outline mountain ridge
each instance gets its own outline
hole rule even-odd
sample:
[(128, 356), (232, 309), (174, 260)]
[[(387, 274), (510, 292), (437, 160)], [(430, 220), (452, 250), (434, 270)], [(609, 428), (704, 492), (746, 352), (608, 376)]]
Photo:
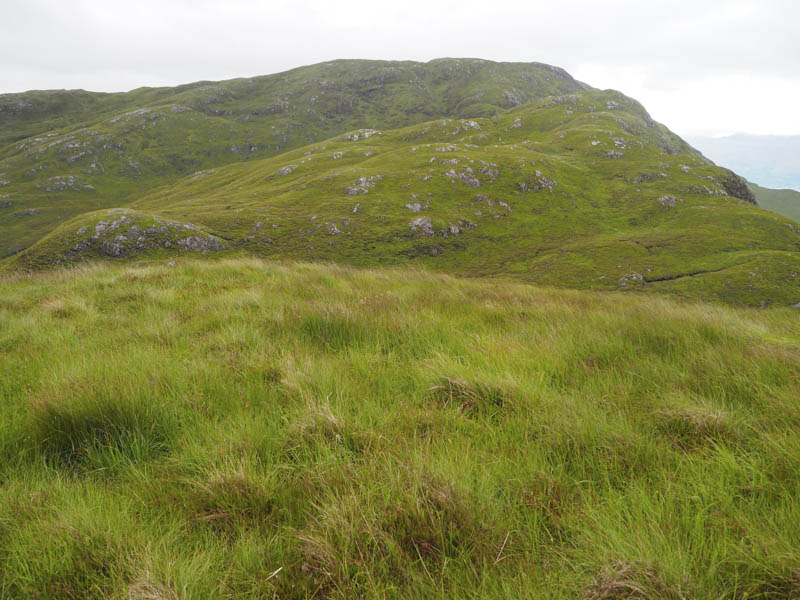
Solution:
[[(65, 220), (85, 211), (118, 206), (121, 201), (195, 171), (241, 161), (270, 156), (362, 127), (386, 128), (403, 127), (441, 117), (481, 117), (542, 97), (583, 90), (585, 86), (557, 67), (535, 63), (499, 63), (474, 59), (439, 59), (428, 63), (344, 60), (297, 68), (283, 73), (218, 82), (197, 82), (170, 88), (145, 88), (118, 94), (56, 91), (0, 96), (0, 187), (0, 232), (0, 256), (11, 254), (28, 246)], [(73, 177), (66, 184), (53, 178)]]
[(0, 148), (0, 180), (10, 192), (2, 194), (0, 232), (17, 247), (5, 245), (6, 268), (37, 269), (95, 259), (148, 258), (188, 251), (255, 254), (275, 259), (332, 261), (371, 267), (412, 261), (457, 275), (509, 277), (535, 283), (583, 288), (655, 291), (755, 305), (796, 303), (800, 295), (796, 275), (800, 239), (796, 225), (758, 209), (752, 191), (738, 174), (715, 165), (650, 115), (639, 102), (617, 91), (589, 89), (559, 68), (535, 63), (496, 63), (474, 59), (441, 59), (427, 63), (376, 61), (334, 61), (261, 78), (147, 91), (160, 101), (33, 137)]
[[(653, 121), (639, 103), (618, 92), (593, 90), (549, 98), (486, 118), (437, 120), (397, 130), (357, 130), (277, 156), (208, 169), (144, 195), (126, 209), (171, 222), (186, 223), (225, 243), (226, 251), (279, 259), (328, 261), (371, 267), (412, 262), (457, 275), (503, 277), (543, 284), (591, 289), (651, 291), (751, 305), (796, 303), (800, 297), (796, 277), (800, 237), (792, 224), (757, 208), (744, 180), (698, 155), (682, 140)], [(183, 251), (185, 232), (156, 249), (141, 232), (149, 227), (130, 222), (120, 229), (94, 231), (94, 223), (116, 218), (101, 211), (88, 219), (80, 216), (13, 259), (17, 268), (34, 269), (100, 258), (131, 257), (153, 259)], [(103, 244), (114, 244), (122, 250), (108, 253)]]

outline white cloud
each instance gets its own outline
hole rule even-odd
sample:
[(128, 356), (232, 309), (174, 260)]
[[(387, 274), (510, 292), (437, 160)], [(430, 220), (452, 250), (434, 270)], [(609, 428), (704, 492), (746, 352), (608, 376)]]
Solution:
[(0, 93), (36, 88), (78, 87), (101, 91), (117, 91), (145, 85), (171, 85), (203, 79), (221, 79), (270, 73), (335, 58), (369, 58), (427, 60), (443, 56), (469, 56), (497, 60), (545, 62), (561, 66), (596, 87), (614, 87), (642, 101), (656, 117), (681, 133), (740, 131), (759, 133), (800, 133), (800, 125), (790, 98), (797, 98), (800, 45), (795, 29), (800, 17), (800, 3), (790, 0), (733, 1), (729, 0), (560, 0), (493, 0), (408, 0), (399, 3), (376, 0), (140, 0), (135, 3), (118, 0), (3, 0), (0, 42)]

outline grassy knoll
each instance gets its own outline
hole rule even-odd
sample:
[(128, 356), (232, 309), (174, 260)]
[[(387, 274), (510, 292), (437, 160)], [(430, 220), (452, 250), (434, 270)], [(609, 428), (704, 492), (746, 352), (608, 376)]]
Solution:
[(96, 265), (0, 279), (0, 598), (590, 598), (788, 599), (800, 594), (800, 328), (797, 308), (756, 310), (612, 293), (544, 289), (513, 283), (468, 280), (407, 269), (370, 270), (241, 259), (160, 264)]

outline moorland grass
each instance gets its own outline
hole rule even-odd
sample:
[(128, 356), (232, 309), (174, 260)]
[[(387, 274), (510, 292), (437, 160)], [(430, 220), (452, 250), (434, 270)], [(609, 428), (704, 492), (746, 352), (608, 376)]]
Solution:
[(741, 309), (653, 297), (546, 289), (511, 283), (469, 280), (405, 269), (365, 270), (317, 264), (281, 264), (245, 259), (165, 265), (95, 265), (0, 280), (0, 598), (573, 598), (788, 599), (800, 594), (800, 321), (795, 308)]

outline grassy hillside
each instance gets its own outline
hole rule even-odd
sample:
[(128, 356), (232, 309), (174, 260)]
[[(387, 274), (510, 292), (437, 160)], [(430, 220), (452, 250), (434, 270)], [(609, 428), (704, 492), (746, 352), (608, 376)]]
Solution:
[(328, 62), (268, 76), (219, 82), (202, 82), (171, 88), (146, 88), (122, 94), (99, 94), (81, 91), (43, 91), (0, 95), (0, 257), (24, 249), (68, 218), (87, 211), (122, 205), (147, 190), (194, 172), (216, 166), (270, 156), (360, 127), (397, 128), (444, 116), (469, 117), (484, 116), (543, 97), (582, 90), (586, 87), (558, 68), (536, 63), (498, 63), (474, 59), (441, 59), (427, 63), (349, 60)]
[(749, 185), (755, 196), (759, 205), (764, 208), (782, 215), (794, 220), (795, 222), (800, 223), (800, 192), (790, 189), (779, 190), (766, 188), (751, 183)]
[(800, 324), (796, 309), (738, 309), (629, 295), (541, 289), (506, 282), (470, 281), (412, 270), (363, 271), (316, 264), (281, 265), (251, 259), (137, 266), (107, 265), (0, 279), (0, 596), (6, 598), (283, 598), (566, 598), (787, 599), (800, 594)]
[[(130, 205), (140, 212), (195, 225), (223, 240), (232, 252), (293, 259), (333, 261), (369, 267), (412, 262), (459, 275), (509, 277), (545, 284), (591, 289), (653, 291), (755, 305), (790, 304), (800, 302), (800, 229), (791, 221), (755, 207), (744, 181), (727, 171), (710, 164), (652, 119), (639, 104), (616, 92), (587, 91), (528, 104), (492, 118), (435, 121), (399, 130), (361, 130), (269, 159), (203, 171), (146, 196)], [(34, 269), (103, 256), (96, 246), (84, 252), (73, 251), (95, 235), (93, 220), (114, 218), (96, 213), (68, 222), (43, 241), (13, 258), (12, 267)], [(138, 228), (130, 234), (125, 227), (114, 233), (131, 243), (140, 236)], [(124, 255), (142, 258), (135, 246)]]

